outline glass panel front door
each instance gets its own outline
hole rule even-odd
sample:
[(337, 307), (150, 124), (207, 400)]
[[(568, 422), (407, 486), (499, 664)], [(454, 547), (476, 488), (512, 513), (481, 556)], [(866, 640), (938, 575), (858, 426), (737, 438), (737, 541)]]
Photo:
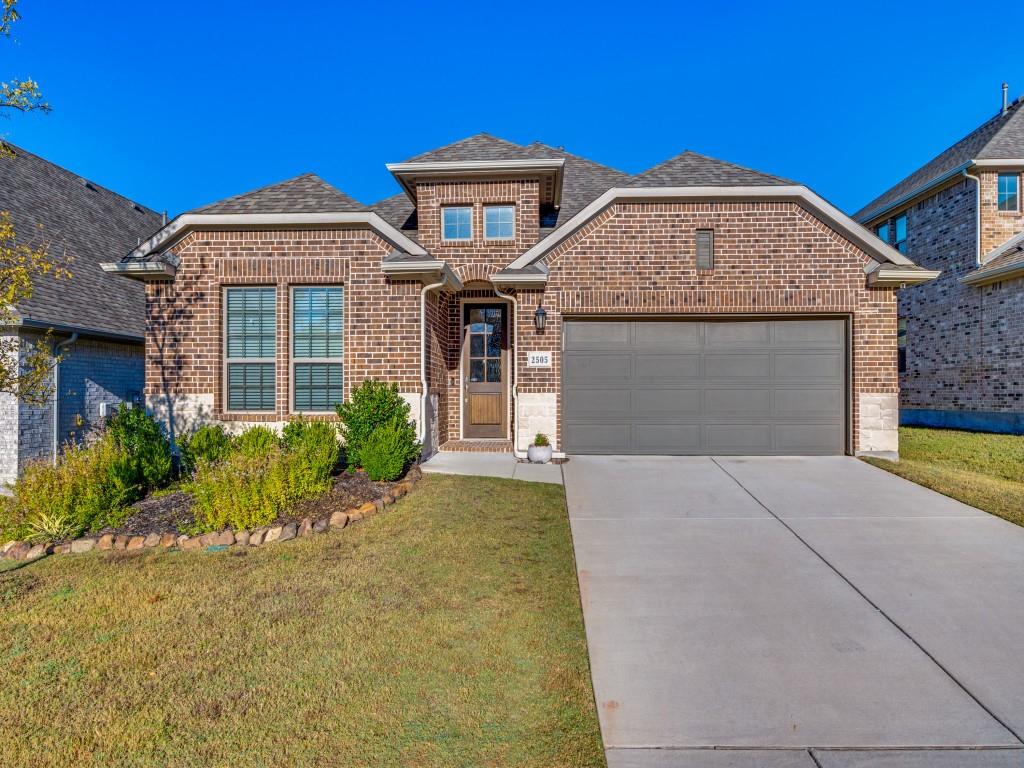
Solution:
[(505, 437), (506, 406), (505, 399), (505, 380), (508, 356), (506, 310), (505, 304), (468, 305), (464, 306), (464, 400), (463, 437)]

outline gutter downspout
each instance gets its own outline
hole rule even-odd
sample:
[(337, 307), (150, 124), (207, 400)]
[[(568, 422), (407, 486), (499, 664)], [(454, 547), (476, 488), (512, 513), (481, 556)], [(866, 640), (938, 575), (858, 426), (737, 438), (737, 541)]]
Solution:
[(492, 284), (493, 289), (496, 295), (511, 302), (513, 308), (512, 319), (513, 349), (512, 361), (513, 365), (512, 399), (514, 419), (513, 430), (513, 454), (518, 458), (523, 458), (527, 456), (526, 452), (519, 450), (516, 439), (518, 414), (518, 352), (518, 302), (516, 297), (502, 292), (497, 286)]
[[(421, 445), (425, 443), (427, 430), (427, 405), (429, 396), (426, 364), (427, 358), (426, 309), (426, 296), (428, 292), (444, 286), (448, 281), (447, 276), (443, 276), (439, 282), (426, 285), (421, 289), (420, 315), (421, 356), (420, 367), (421, 396), (419, 437)], [(438, 446), (431, 446), (432, 450), (436, 452)]]
[(971, 174), (966, 168), (962, 174), (975, 182), (977, 194), (976, 199), (976, 263), (979, 267), (982, 262), (981, 233), (981, 209), (982, 203), (981, 182), (979, 177)]
[[(54, 366), (54, 391), (52, 415), (52, 461), (54, 466), (58, 464), (59, 450), (59, 422), (60, 360), (58, 359)], [(54, 357), (59, 358), (60, 351), (76, 342), (79, 336), (79, 332), (73, 332), (69, 338), (53, 344), (52, 351)]]

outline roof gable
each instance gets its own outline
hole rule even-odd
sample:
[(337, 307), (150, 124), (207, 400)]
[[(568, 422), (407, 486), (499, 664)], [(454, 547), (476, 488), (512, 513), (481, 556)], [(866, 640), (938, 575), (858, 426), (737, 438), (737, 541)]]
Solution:
[(48, 325), (69, 327), (141, 338), (145, 332), (145, 299), (142, 287), (106, 274), (99, 264), (119, 257), (161, 226), (161, 216), (155, 212), (23, 149), (7, 143), (16, 155), (10, 158), (0, 158), (0, 210), (10, 211), (19, 241), (34, 246), (47, 243), (52, 257), (69, 257), (70, 280), (43, 275), (34, 281), (32, 296), (18, 306), (18, 311), (25, 320)]
[(520, 145), (482, 132), (435, 149), (425, 152), (408, 159), (403, 162), (452, 162), (527, 159), (537, 158)]
[(1001, 112), (887, 190), (852, 215), (858, 221), (866, 221), (892, 204), (976, 159), (1016, 159), (1024, 157), (1024, 99), (1019, 99), (1010, 106), (1005, 114)]
[(203, 214), (297, 213), (315, 213), (357, 211), (365, 211), (369, 208), (310, 172), (287, 180), (262, 187), (255, 190), (231, 197), (194, 209), (188, 213)]
[(795, 182), (687, 150), (635, 176), (628, 186), (635, 187), (737, 186), (756, 186), (791, 185)]

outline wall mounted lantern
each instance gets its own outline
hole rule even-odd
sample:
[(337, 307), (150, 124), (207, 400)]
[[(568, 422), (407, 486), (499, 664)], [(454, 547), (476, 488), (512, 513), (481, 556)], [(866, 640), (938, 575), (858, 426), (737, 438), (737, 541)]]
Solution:
[(546, 311), (539, 305), (534, 314), (534, 322), (535, 326), (538, 331), (543, 331), (546, 323)]

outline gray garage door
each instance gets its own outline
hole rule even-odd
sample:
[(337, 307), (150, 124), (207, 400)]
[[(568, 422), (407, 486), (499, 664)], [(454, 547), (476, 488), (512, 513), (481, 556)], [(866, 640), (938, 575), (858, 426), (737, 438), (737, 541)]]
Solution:
[(749, 321), (567, 321), (564, 326), (563, 381), (563, 440), (566, 452), (587, 454), (840, 454), (845, 451), (845, 323), (841, 320), (765, 320)]

